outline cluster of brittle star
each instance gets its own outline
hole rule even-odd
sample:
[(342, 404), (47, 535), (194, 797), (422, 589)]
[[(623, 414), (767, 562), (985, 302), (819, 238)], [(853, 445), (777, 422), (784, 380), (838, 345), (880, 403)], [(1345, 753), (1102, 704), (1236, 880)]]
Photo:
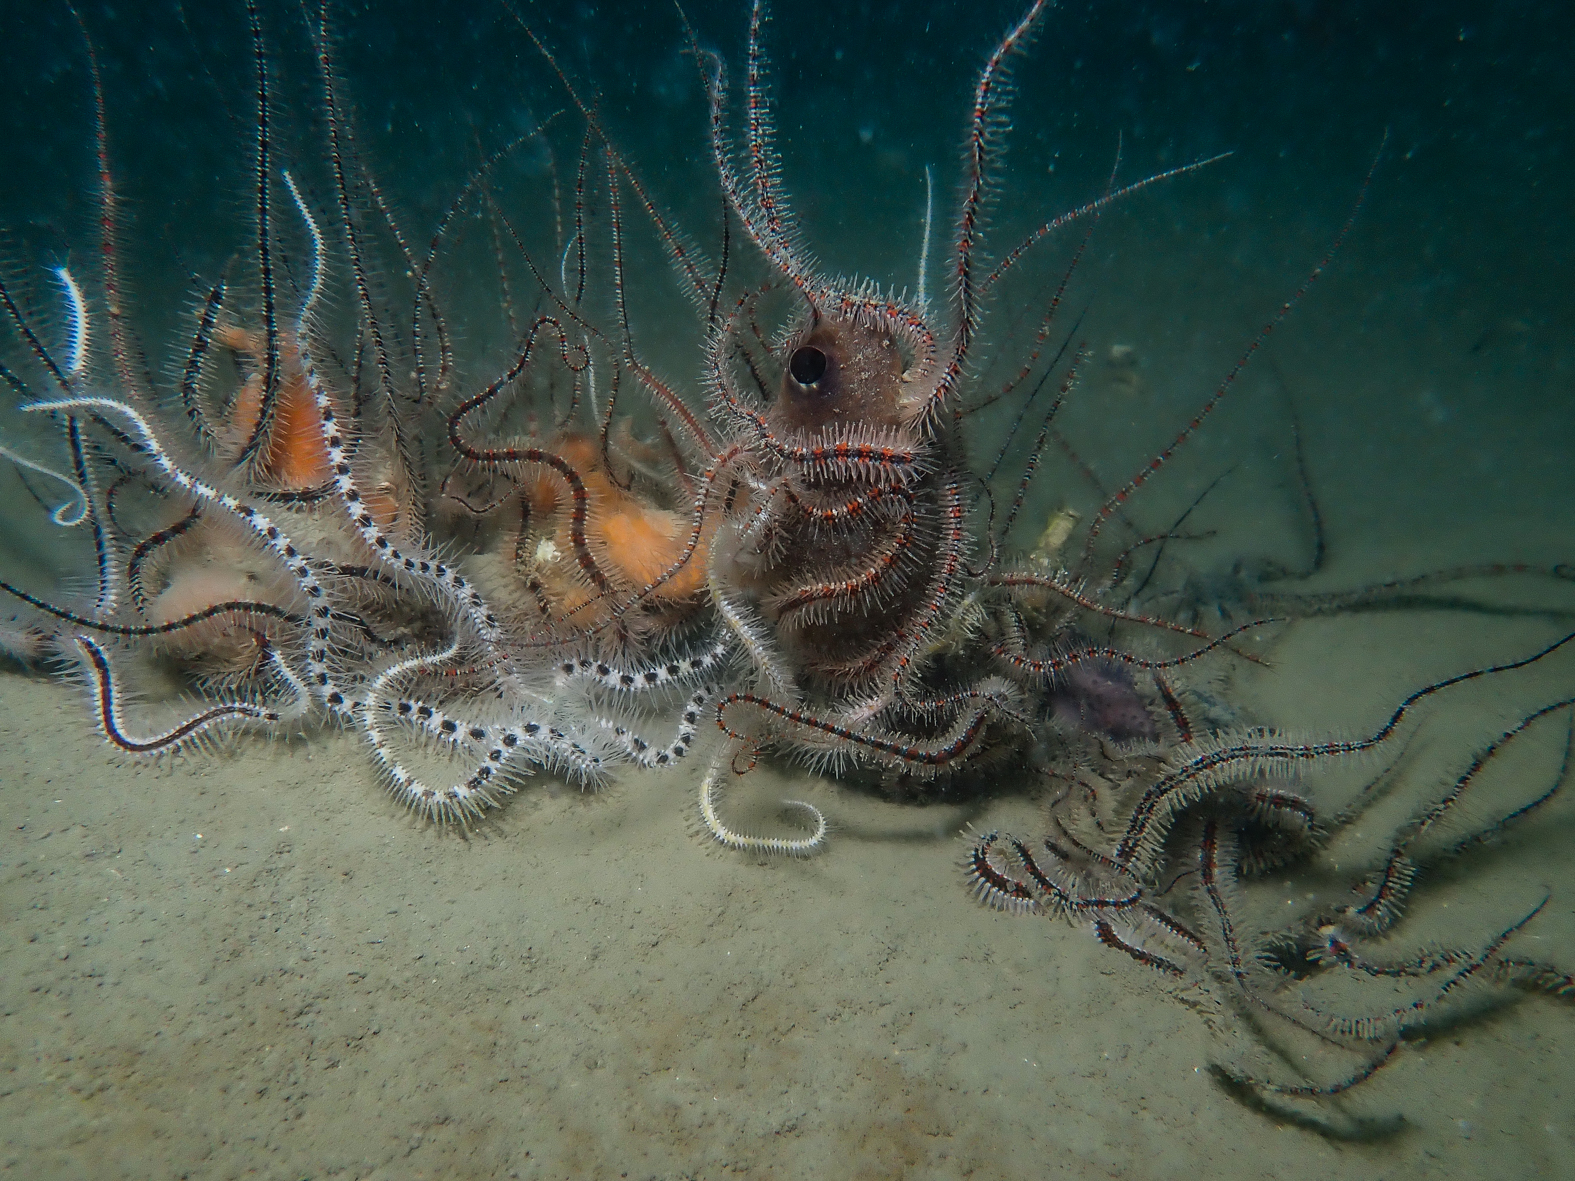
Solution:
[[(49, 343), (6, 286), (0, 292), (35, 376), (3, 371), (30, 411), (57, 422), (69, 461), (62, 469), (4, 453), (72, 489), (55, 522), (92, 531), (99, 578), (91, 602), (74, 605), (4, 582), (33, 614), (26, 627), (81, 675), (103, 736), (124, 753), (157, 756), (251, 727), (282, 732), (322, 718), (359, 732), (395, 798), (435, 822), (470, 824), (539, 769), (594, 786), (623, 764), (663, 767), (705, 750), (699, 817), (709, 835), (733, 849), (806, 855), (825, 844), (826, 817), (800, 802), (812, 829), (797, 837), (742, 834), (720, 818), (720, 786), (772, 750), (912, 796), (1042, 744), (1051, 714), (1080, 718), (1094, 735), (1137, 743), (1155, 770), (1116, 790), (1081, 780), (1057, 800), (1042, 840), (983, 835), (965, 860), (977, 896), (999, 910), (1060, 914), (1088, 924), (1101, 942), (1172, 978), (1222, 982), (1241, 1007), (1357, 1052), (1358, 1068), (1330, 1084), (1232, 1074), (1260, 1091), (1325, 1097), (1356, 1084), (1389, 1058), (1403, 1033), (1474, 981), (1514, 982), (1568, 993), (1569, 977), (1505, 951), (1535, 909), (1480, 948), (1378, 961), (1361, 946), (1397, 920), (1423, 844), (1502, 746), (1575, 699), (1548, 704), (1499, 737), (1434, 806), (1406, 827), (1348, 905), (1269, 933), (1242, 931), (1230, 896), (1237, 881), (1309, 856), (1351, 817), (1323, 820), (1291, 785), (1301, 768), (1383, 747), (1421, 702), (1460, 683), (1521, 669), (1562, 647), (1423, 687), (1366, 738), (1294, 741), (1270, 730), (1197, 730), (1174, 674), (1207, 657), (1253, 659), (1234, 645), (1275, 620), (1253, 620), (1219, 635), (1138, 611), (1120, 587), (1136, 542), (1101, 581), (1087, 578), (1103, 530), (1214, 410), (1274, 325), (1267, 326), (1171, 445), (1111, 495), (1088, 524), (1074, 575), (1041, 554), (1011, 565), (1001, 557), (1083, 353), (1067, 361), (1048, 344), (1066, 281), (1050, 295), (1010, 378), (985, 396), (976, 390), (983, 310), (1040, 240), (1161, 176), (1107, 191), (987, 263), (981, 243), (1008, 125), (1009, 70), (1045, 14), (1036, 1), (986, 60), (974, 90), (944, 306), (827, 278), (802, 245), (779, 174), (767, 91), (763, 3), (750, 19), (742, 136), (735, 138), (723, 61), (692, 43), (709, 100), (715, 169), (725, 206), (722, 247), (713, 261), (672, 226), (560, 70), (583, 124), (572, 221), (553, 283), (494, 205), (540, 293), (511, 363), (475, 393), (441, 402), (454, 377), (448, 332), (429, 278), (443, 231), (466, 200), (490, 199), (484, 166), (451, 206), (424, 260), (414, 257), (375, 184), (360, 167), (330, 55), (326, 8), (316, 30), (333, 197), (323, 210), (272, 156), (268, 59), (256, 10), (256, 297), (238, 312), (228, 279), (208, 288), (178, 378), (183, 423), (160, 413), (119, 308), (113, 187), (99, 94), (102, 333), (75, 277), (59, 269), (67, 344)], [(706, 408), (701, 411), (639, 358), (625, 306), (623, 197), (632, 193), (702, 317)], [(1008, 447), (982, 473), (968, 425), (979, 408), (1016, 399), (1042, 422), (996, 524), (990, 487)], [(174, 657), (205, 690), (195, 711), (150, 734), (126, 719), (125, 666)], [(1329, 1013), (1284, 998), (1287, 980), (1329, 970), (1416, 985), (1415, 996), (1371, 1013)], [(368, 260), (374, 221), (415, 280), (408, 333), (415, 391), (402, 389)], [(604, 332), (587, 308), (589, 192), (606, 202), (615, 329)], [(437, 408), (446, 450), (432, 509), (412, 424)], [(770, 279), (729, 285), (729, 231), (736, 220)], [(655, 416), (656, 441), (641, 440), (614, 411), (622, 385), (637, 387)], [(1447, 845), (1455, 853), (1516, 821), (1557, 792), (1563, 772), (1546, 793)], [(140, 490), (164, 516), (152, 529), (126, 528), (115, 502)], [(350, 344), (322, 308), (336, 281), (356, 314)], [(286, 239), (296, 251), (288, 285), (279, 275)]]

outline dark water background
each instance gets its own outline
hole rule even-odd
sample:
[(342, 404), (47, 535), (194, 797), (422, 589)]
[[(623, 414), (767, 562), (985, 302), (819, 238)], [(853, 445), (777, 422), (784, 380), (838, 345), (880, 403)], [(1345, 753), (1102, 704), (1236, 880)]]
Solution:
[[(1280, 302), (1299, 287), (1345, 218), (1386, 129), (1389, 139), (1353, 236), (1284, 334), (1298, 338), (1247, 376), (1291, 391), (1308, 420), (1312, 447), (1366, 453), (1357, 470), (1403, 469), (1366, 490), (1348, 510), (1371, 517), (1424, 515), (1432, 487), (1464, 477), (1492, 483), (1508, 466), (1537, 468), (1546, 494), (1568, 506), (1556, 473), (1571, 441), (1566, 343), (1575, 328), (1564, 278), (1572, 273), (1569, 18), (1560, 6), (1306, 4), (1063, 5), (1048, 14), (1029, 55), (1015, 62), (1019, 92), (989, 247), (1000, 251), (1044, 218), (1099, 194), (1120, 142), (1122, 181), (1228, 150), (1231, 158), (1138, 195), (1106, 216), (1071, 291), (1093, 351), (1135, 341), (1152, 399), (1137, 409), (1084, 398), (1082, 412), (1126, 441), (1089, 438), (1090, 461), (1112, 482), (1201, 401)], [(940, 286), (959, 175), (959, 149), (979, 63), (1017, 14), (1015, 7), (892, 4), (783, 8), (768, 30), (784, 174), (808, 242), (830, 271), (910, 288), (916, 279), (927, 165), (934, 169), (936, 228), (931, 290)], [(249, 251), (254, 84), (244, 11), (221, 6), (120, 5), (83, 10), (104, 69), (112, 165), (122, 197), (125, 284), (155, 373), (177, 364), (196, 285)], [(491, 176), (516, 225), (552, 259), (553, 225), (565, 222), (580, 125), (557, 79), (508, 13), (490, 6), (376, 5), (333, 9), (338, 59), (364, 158), (418, 245), (481, 159), (556, 111), (550, 151), (539, 140), (512, 153)], [(677, 12), (660, 5), (559, 4), (523, 10), (661, 205), (701, 248), (717, 253), (719, 199), (710, 177), (704, 97)], [(0, 196), (15, 271), (68, 261), (91, 282), (95, 215), (90, 92), (80, 37), (62, 6), (10, 11), (2, 46), (8, 135), (0, 146)], [(320, 208), (331, 201), (320, 100), (305, 18), (293, 5), (264, 5), (278, 162), (302, 174)], [(462, 333), (464, 376), (482, 379), (505, 352), (489, 232), (460, 218), (436, 282)], [(627, 194), (633, 329), (646, 354), (681, 383), (696, 375), (693, 321)], [(1286, 433), (1267, 405), (1235, 413), (1200, 444), (1195, 483), (1248, 452), (1234, 430)], [(687, 10), (702, 44), (724, 54), (738, 92), (747, 11), (709, 4)], [(1034, 298), (1042, 298), (1079, 235), (1075, 226), (1047, 245)], [(1022, 307), (997, 316), (997, 353), (1013, 356)], [(1385, 369), (1414, 340), (1426, 350), (1403, 382)], [(605, 208), (591, 204), (587, 233), (605, 238)], [(273, 195), (284, 237), (292, 217), (281, 190)], [(557, 166), (560, 200), (554, 213), (547, 172)]]

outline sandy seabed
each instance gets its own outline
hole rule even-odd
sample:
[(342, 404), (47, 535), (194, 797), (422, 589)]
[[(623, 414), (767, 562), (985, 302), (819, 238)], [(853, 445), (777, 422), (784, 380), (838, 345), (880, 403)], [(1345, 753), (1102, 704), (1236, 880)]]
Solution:
[[(302, 1177), (1175, 1176), (1181, 1169), (1246, 1177), (1557, 1175), (1572, 1151), (1575, 1023), (1566, 1003), (1531, 997), (1416, 1044), (1341, 1104), (1348, 1114), (1398, 1126), (1370, 1143), (1342, 1143), (1250, 1110), (1206, 1074), (1230, 1039), (1147, 971), (1059, 922), (994, 914), (972, 904), (956, 866), (964, 823), (1032, 829), (1033, 799), (1009, 794), (971, 807), (902, 808), (829, 784), (792, 785), (836, 818), (832, 847), (814, 860), (760, 863), (712, 849), (693, 833), (695, 766), (589, 795), (544, 783), (529, 787), (468, 839), (414, 822), (381, 795), (352, 735), (246, 742), (225, 754), (127, 766), (92, 735), (71, 688), (9, 674), (0, 679), (5, 824), (0, 842), (0, 1168), (26, 1177)], [(1360, 729), (1386, 713), (1394, 684), (1542, 642), (1547, 621), (1497, 621), (1462, 644), (1457, 619), (1442, 613), (1345, 617), (1299, 624), (1277, 644), (1277, 671), (1237, 685), (1270, 716), (1322, 699), (1332, 724)], [(1466, 917), (1472, 943), (1555, 891), (1529, 939), (1568, 965), (1575, 934), (1567, 807), (1514, 837), (1481, 874), (1448, 876), (1430, 896), (1433, 913)], [(1559, 670), (1451, 700), (1430, 732), (1463, 735), (1452, 764), (1501, 719), (1557, 689)], [(769, 804), (781, 787), (760, 771), (727, 807), (758, 824), (788, 825)], [(1561, 725), (1510, 770), (1534, 784), (1556, 770)], [(1376, 675), (1348, 655), (1390, 646), (1412, 653), (1410, 665)]]

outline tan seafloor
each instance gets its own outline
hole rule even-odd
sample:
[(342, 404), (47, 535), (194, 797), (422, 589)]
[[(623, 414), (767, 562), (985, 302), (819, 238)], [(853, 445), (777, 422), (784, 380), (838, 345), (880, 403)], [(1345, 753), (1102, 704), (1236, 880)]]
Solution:
[[(1032, 830), (1033, 802), (1009, 796), (972, 809), (899, 807), (829, 785), (807, 789), (838, 823), (831, 849), (813, 860), (761, 863), (708, 848), (691, 831), (697, 765), (588, 796), (544, 783), (528, 787), (469, 840), (412, 821), (381, 796), (353, 735), (240, 745), (236, 753), (133, 766), (112, 760), (68, 687), (0, 676), (3, 826), (0, 842), (0, 1169), (24, 1177), (1098, 1177), (1557, 1176), (1575, 1145), (1575, 1011), (1536, 997), (1413, 1046), (1343, 1104), (1349, 1112), (1406, 1126), (1374, 1144), (1341, 1144), (1248, 1110), (1201, 1070), (1225, 1045), (1150, 972), (1061, 923), (989, 913), (971, 902), (956, 866), (964, 821)], [(1267, 717), (1320, 702), (1325, 725), (1370, 729), (1408, 684), (1535, 648), (1558, 627), (1546, 621), (1492, 620), (1464, 639), (1457, 614), (1362, 615), (1300, 624), (1277, 645), (1278, 671), (1237, 682)], [(1468, 916), (1456, 937), (1476, 944), (1553, 890), (1528, 946), (1571, 966), (1575, 937), (1569, 807), (1544, 816), (1478, 875), (1442, 881), (1428, 909)], [(1483, 693), (1460, 693), (1430, 733), (1464, 735), (1443, 766), (1569, 681), (1568, 662)], [(1535, 784), (1556, 768), (1564, 723), (1555, 724), (1517, 766)], [(777, 788), (757, 774), (728, 810), (765, 826)], [(1384, 651), (1412, 653), (1400, 666), (1373, 664)]]

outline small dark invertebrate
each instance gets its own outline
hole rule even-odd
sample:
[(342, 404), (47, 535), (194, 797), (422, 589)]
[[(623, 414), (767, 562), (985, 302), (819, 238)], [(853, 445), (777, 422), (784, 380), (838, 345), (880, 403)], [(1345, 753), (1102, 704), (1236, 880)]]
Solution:
[[(1389, 949), (1423, 870), (1491, 842), (1558, 795), (1568, 777), (1575, 740), (1575, 698), (1560, 699), (1532, 711), (1480, 750), (1449, 787), (1396, 829), (1388, 843), (1351, 878), (1344, 897), (1314, 894), (1290, 916), (1249, 907), (1243, 892), (1272, 874), (1304, 874), (1364, 820), (1377, 795), (1371, 782), (1339, 812), (1325, 817), (1293, 783), (1321, 766), (1386, 747), (1424, 700), (1472, 681), (1508, 675), (1549, 658), (1575, 639), (1568, 635), (1519, 660), (1446, 678), (1411, 693), (1373, 734), (1352, 740), (1298, 740), (1259, 729), (1222, 733), (1172, 749), (1150, 776), (1060, 792), (1047, 809), (1048, 832), (1030, 842), (993, 831), (975, 840), (963, 863), (972, 891), (987, 906), (1017, 914), (1045, 914), (1088, 926), (1102, 943), (1188, 987), (1202, 990), (1280, 1045), (1318, 1051), (1304, 1070), (1345, 1070), (1331, 1078), (1288, 1079), (1272, 1066), (1218, 1065), (1219, 1078), (1266, 1101), (1331, 1098), (1368, 1079), (1391, 1058), (1402, 1039), (1458, 1008), (1468, 990), (1479, 997), (1509, 985), (1565, 997), (1575, 995), (1575, 979), (1558, 967), (1521, 957), (1510, 942), (1545, 907), (1546, 897), (1477, 947), (1431, 947), (1397, 959)], [(1458, 822), (1456, 809), (1506, 747), (1549, 717), (1566, 719), (1562, 762), (1543, 791), (1498, 809), (1476, 827)], [(1306, 1064), (1310, 1051), (1295, 1058), (1288, 1047), (1277, 1057)]]

